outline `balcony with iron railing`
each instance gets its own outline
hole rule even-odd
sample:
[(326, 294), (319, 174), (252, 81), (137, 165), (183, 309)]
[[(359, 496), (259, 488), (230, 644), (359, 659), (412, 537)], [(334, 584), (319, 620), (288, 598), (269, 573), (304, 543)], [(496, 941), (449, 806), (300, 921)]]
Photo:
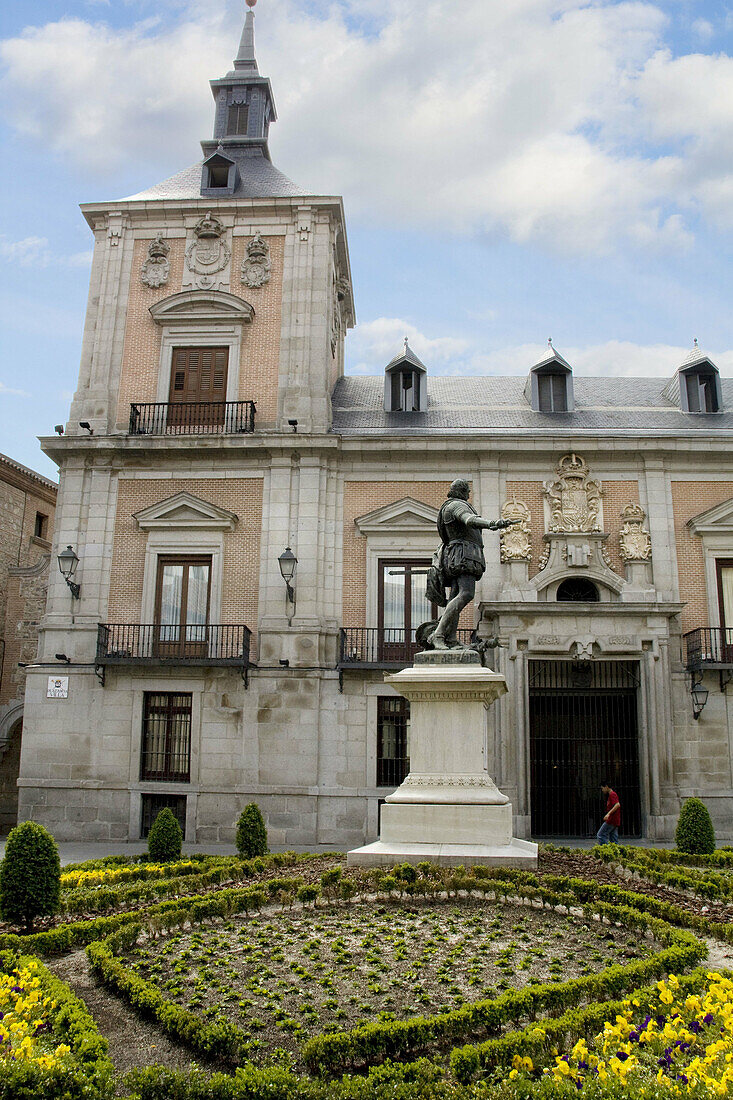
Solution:
[(234, 402), (152, 403), (135, 403), (130, 405), (129, 435), (162, 435), (175, 436), (252, 434), (255, 429), (256, 405), (254, 401), (238, 401)]
[(683, 637), (685, 648), (685, 667), (689, 670), (694, 671), (707, 669), (714, 670), (733, 669), (733, 628), (714, 628), (706, 627), (693, 630), (686, 633)]
[(238, 668), (246, 681), (250, 663), (251, 630), (244, 624), (215, 624), (175, 626), (156, 624), (98, 624), (96, 665), (99, 670), (112, 666), (199, 666), (204, 667), (221, 666)]
[[(406, 639), (404, 629), (377, 628), (358, 628), (341, 628), (340, 635), (339, 669), (400, 669), (412, 664), (416, 654), (424, 648), (413, 638)], [(458, 630), (458, 640), (466, 645), (470, 643), (473, 632), (469, 629)]]

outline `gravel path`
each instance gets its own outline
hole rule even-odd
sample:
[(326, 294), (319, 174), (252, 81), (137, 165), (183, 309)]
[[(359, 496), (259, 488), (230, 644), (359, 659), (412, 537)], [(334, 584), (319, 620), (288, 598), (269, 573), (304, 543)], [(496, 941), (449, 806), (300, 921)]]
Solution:
[[(139, 1017), (125, 1002), (101, 986), (91, 972), (85, 951), (78, 951), (61, 959), (47, 960), (46, 965), (60, 978), (68, 983), (72, 989), (85, 1003), (95, 1020), (100, 1032), (108, 1041), (110, 1057), (119, 1074), (124, 1074), (134, 1068), (162, 1064), (171, 1069), (187, 1069), (192, 1063), (192, 1052), (183, 1045), (173, 1042), (152, 1023)], [(199, 1064), (206, 1065), (204, 1058), (196, 1057)], [(222, 1068), (212, 1064), (209, 1068)]]

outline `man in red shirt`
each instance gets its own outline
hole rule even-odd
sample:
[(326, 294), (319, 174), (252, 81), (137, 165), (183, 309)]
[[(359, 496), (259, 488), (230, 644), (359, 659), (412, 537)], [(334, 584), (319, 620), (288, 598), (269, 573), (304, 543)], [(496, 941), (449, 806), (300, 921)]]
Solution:
[(597, 838), (600, 844), (618, 843), (618, 830), (621, 818), (619, 797), (605, 778), (600, 784), (601, 791), (606, 797), (606, 813), (597, 834)]

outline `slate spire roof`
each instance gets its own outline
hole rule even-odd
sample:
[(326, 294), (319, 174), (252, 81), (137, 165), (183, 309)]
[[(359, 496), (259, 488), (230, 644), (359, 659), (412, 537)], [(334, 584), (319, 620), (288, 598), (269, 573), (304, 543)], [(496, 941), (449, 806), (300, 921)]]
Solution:
[(409, 346), (408, 338), (405, 337), (403, 350), (399, 353), (390, 361), (385, 369), (388, 372), (399, 366), (405, 365), (409, 365), (423, 372), (427, 371), (426, 367), (419, 359)]
[[(255, 53), (253, 3), (247, 0), (250, 9), (246, 15), (238, 51), (231, 70), (223, 77), (210, 82), (216, 106), (212, 139), (202, 141), (203, 160), (154, 186), (126, 198), (131, 201), (154, 200), (180, 200), (204, 198), (258, 198), (304, 196), (311, 194), (291, 181), (272, 164), (268, 145), (269, 127), (277, 118), (273, 94), (269, 79), (260, 75)], [(234, 164), (233, 184), (220, 195), (214, 195), (208, 185), (206, 163), (215, 155), (221, 163)], [(232, 107), (241, 109), (232, 133)]]

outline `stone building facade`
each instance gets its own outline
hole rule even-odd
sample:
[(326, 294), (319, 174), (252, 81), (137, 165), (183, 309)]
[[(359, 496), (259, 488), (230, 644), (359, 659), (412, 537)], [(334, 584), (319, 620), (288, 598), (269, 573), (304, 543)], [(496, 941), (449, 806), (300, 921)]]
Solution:
[(7, 832), (17, 820), (17, 788), (23, 719), (25, 676), (24, 666), (36, 660), (38, 645), (38, 629), (45, 609), (57, 490), (56, 484), (4, 455), (0, 455), (0, 834)]
[[(670, 379), (580, 378), (553, 347), (523, 378), (435, 378), (407, 346), (372, 378), (343, 376), (344, 338), (355, 319), (344, 212), (340, 198), (309, 194), (289, 182), (270, 162), (267, 130), (276, 117), (270, 84), (256, 69), (250, 11), (233, 70), (211, 86), (216, 103), (214, 133), (199, 164), (138, 195), (82, 208), (96, 241), (79, 382), (66, 434), (42, 441), (62, 469), (56, 548), (75, 548), (79, 598), (53, 570), (38, 662), (28, 673), (20, 783), (20, 817), (41, 820), (60, 838), (138, 839), (162, 804), (174, 808), (192, 841), (233, 840), (236, 815), (253, 798), (263, 807), (273, 845), (354, 847), (376, 837), (380, 803), (410, 767), (407, 704), (383, 683), (384, 672), (411, 663), (416, 625), (435, 612), (425, 599), (425, 576), (436, 541), (436, 516), (452, 477), (467, 477), (480, 513), (518, 520), (505, 535), (486, 534), (488, 568), (461, 626), (501, 640), (494, 658), (510, 689), (487, 718), (486, 751), (495, 779), (515, 807), (515, 836), (585, 835), (599, 824), (598, 780), (606, 775), (622, 796), (626, 833), (668, 839), (684, 796), (703, 795), (722, 837), (733, 838), (732, 720), (726, 690), (733, 661), (733, 386), (697, 346), (683, 365), (670, 363)], [(58, 651), (71, 657), (66, 696), (48, 697)], [(280, 570), (295, 555), (298, 565), (288, 593)]]

